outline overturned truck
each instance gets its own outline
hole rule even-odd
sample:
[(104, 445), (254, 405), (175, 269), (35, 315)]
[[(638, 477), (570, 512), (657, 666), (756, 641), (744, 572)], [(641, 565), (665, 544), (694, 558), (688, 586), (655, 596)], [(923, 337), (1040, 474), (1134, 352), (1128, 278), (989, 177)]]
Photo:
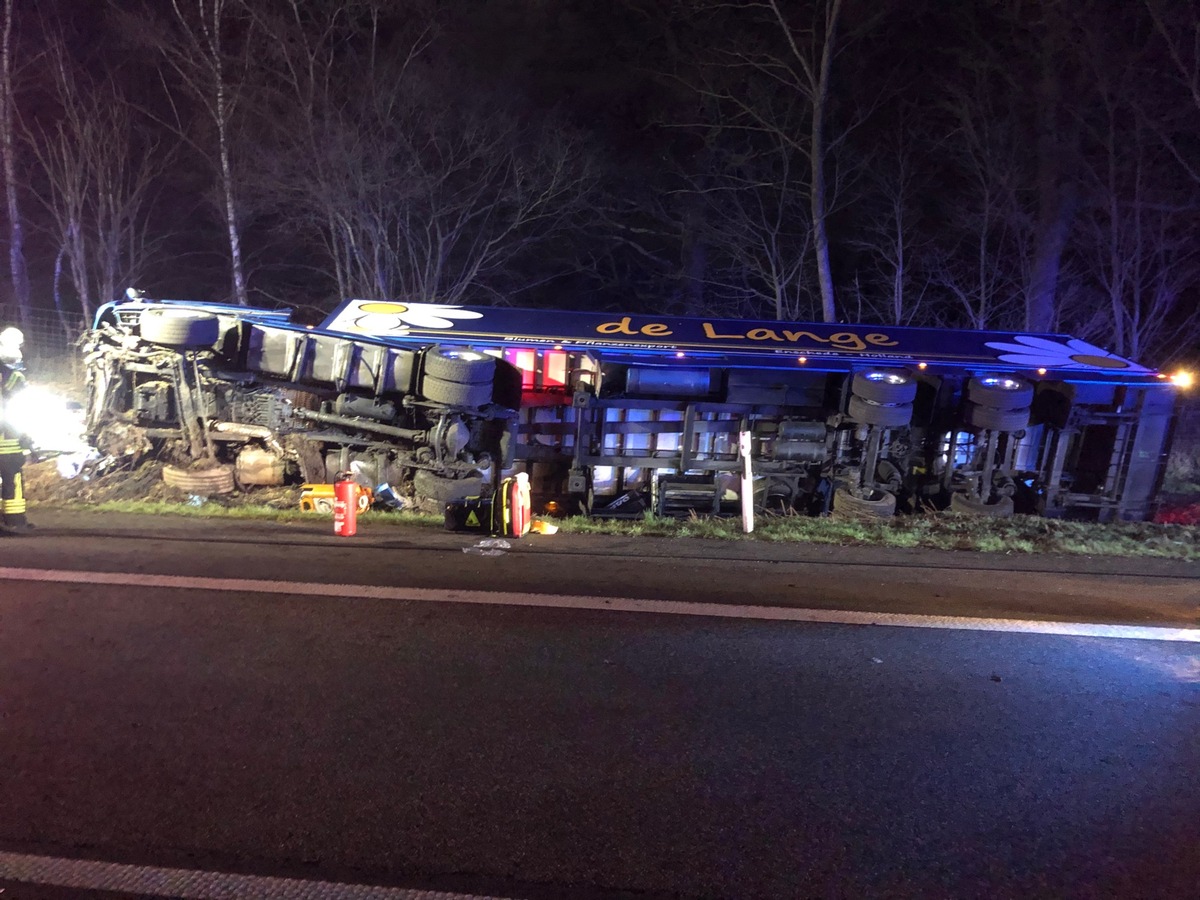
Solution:
[(83, 341), (89, 390), (88, 425), (99, 442), (105, 428), (136, 429), (146, 442), (182, 462), (207, 459), (244, 485), (322, 480), (344, 469), (430, 504), (478, 492), (485, 481), (516, 467), (530, 474), (536, 509), (597, 515), (722, 513), (737, 509), (747, 453), (756, 507), (780, 512), (884, 516), (930, 508), (997, 517), (1023, 513), (1106, 521), (1150, 518), (1170, 442), (1178, 390), (1168, 377), (1069, 336), (481, 308), (355, 300), (346, 302), (316, 329), (295, 324), (287, 313), (214, 305), (133, 300), (105, 306)]

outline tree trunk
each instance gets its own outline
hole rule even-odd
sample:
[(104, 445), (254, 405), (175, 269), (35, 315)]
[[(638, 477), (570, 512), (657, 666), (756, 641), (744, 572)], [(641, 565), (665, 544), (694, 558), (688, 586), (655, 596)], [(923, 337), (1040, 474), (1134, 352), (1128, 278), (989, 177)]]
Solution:
[(1057, 316), (1057, 295), (1062, 256), (1075, 214), (1075, 191), (1069, 180), (1066, 158), (1072, 143), (1071, 126), (1060, 127), (1061, 86), (1056, 55), (1065, 42), (1060, 23), (1055, 23), (1055, 33), (1042, 39), (1042, 73), (1038, 94), (1037, 178), (1038, 182), (1039, 208), (1034, 237), (1035, 243), (1032, 269), (1026, 290), (1025, 328), (1032, 332), (1048, 332), (1054, 329)]
[(837, 314), (831, 269), (827, 228), (827, 205), (824, 182), (824, 161), (820, 145), (822, 139), (820, 123), (820, 104), (815, 104), (813, 114), (814, 121), (812, 135), (813, 142), (811, 203), (814, 237), (814, 250), (821, 296), (823, 322), (832, 323), (837, 321)]
[(216, 122), (218, 130), (220, 175), (221, 179), (230, 252), (232, 283), (235, 299), (239, 305), (248, 306), (248, 300), (240, 244), (240, 238), (234, 194), (232, 168), (230, 160), (228, 127), (229, 114), (223, 63), (221, 56), (220, 33), (223, 5), (217, 2), (213, 7), (213, 18), (210, 42), (216, 94)]
[(685, 215), (682, 254), (682, 273), (680, 291), (684, 315), (701, 315), (705, 310), (705, 282), (707, 274), (707, 248), (702, 233), (704, 222), (704, 212), (699, 207), (699, 200), (691, 199)]
[(898, 225), (895, 259), (892, 282), (892, 324), (899, 325), (904, 325), (905, 307), (905, 267), (906, 263), (902, 230), (902, 225)]
[(75, 287), (81, 310), (85, 318), (90, 321), (94, 317), (87, 271), (87, 253), (82, 234), (82, 225), (77, 219), (73, 219), (69, 225), (67, 233), (64, 237), (64, 246), (71, 272), (71, 279)]
[(20, 324), (28, 330), (32, 317), (29, 279), (24, 254), (23, 221), (20, 212), (15, 169), (15, 106), (13, 92), (11, 52), (11, 36), (13, 21), (13, 0), (5, 0), (2, 43), (0, 47), (0, 148), (5, 182), (6, 204), (10, 227), (10, 270), (13, 295)]
[(239, 305), (248, 306), (248, 298), (240, 247), (240, 236), (238, 227), (225, 125), (222, 121), (220, 128), (220, 161), (226, 220), (230, 250), (232, 284), (236, 301)]
[(63, 265), (63, 259), (67, 252), (65, 244), (57, 254), (55, 259), (53, 283), (53, 298), (58, 319), (64, 335), (69, 339), (74, 332), (63, 310), (61, 294), (61, 285)]
[(821, 295), (823, 322), (833, 323), (838, 320), (831, 269), (827, 224), (828, 210), (825, 176), (825, 164), (824, 121), (828, 99), (831, 67), (841, 0), (829, 0), (826, 7), (826, 23), (818, 77), (812, 100), (811, 153), (811, 203), (815, 258)]

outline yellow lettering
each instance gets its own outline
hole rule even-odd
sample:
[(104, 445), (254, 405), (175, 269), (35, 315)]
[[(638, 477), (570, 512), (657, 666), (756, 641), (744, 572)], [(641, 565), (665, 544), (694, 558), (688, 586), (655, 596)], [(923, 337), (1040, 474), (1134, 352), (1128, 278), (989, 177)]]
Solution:
[(609, 334), (622, 334), (632, 336), (640, 334), (648, 336), (660, 336), (669, 335), (673, 333), (668, 326), (662, 323), (651, 323), (636, 329), (632, 326), (631, 317), (627, 316), (618, 321), (603, 323), (595, 328), (598, 333)]
[(723, 335), (716, 332), (711, 323), (703, 322), (703, 329), (706, 335), (710, 339), (743, 339), (745, 335), (735, 334), (727, 334)]
[(865, 340), (869, 343), (876, 346), (896, 346), (898, 341), (889, 340), (889, 338), (886, 334), (876, 333), (867, 334)]
[(841, 332), (833, 335), (829, 339), (831, 343), (839, 349), (860, 351), (865, 349), (866, 346), (862, 339), (852, 332)]
[(604, 323), (596, 327), (597, 333), (634, 335), (638, 333), (630, 328), (631, 317), (627, 316), (616, 322)]
[(757, 328), (749, 331), (746, 336), (748, 339), (757, 341), (768, 340), (781, 341), (783, 340), (777, 333), (770, 329), (764, 328)]
[(822, 338), (815, 334), (805, 331), (791, 331), (785, 330), (783, 333), (787, 340), (794, 343), (798, 341), (802, 338), (806, 338), (823, 343), (828, 343), (828, 339)]

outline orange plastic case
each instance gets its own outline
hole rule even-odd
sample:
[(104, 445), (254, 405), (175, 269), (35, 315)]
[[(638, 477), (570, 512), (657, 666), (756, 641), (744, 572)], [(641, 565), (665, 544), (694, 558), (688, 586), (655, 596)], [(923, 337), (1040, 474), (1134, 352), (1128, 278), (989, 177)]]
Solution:
[[(312, 511), (330, 514), (334, 512), (335, 490), (334, 484), (326, 484), (306, 483), (301, 485), (300, 506), (301, 511)], [(360, 485), (357, 489), (359, 493), (357, 507), (358, 512), (364, 512), (370, 509), (373, 503), (373, 493), (371, 489)]]

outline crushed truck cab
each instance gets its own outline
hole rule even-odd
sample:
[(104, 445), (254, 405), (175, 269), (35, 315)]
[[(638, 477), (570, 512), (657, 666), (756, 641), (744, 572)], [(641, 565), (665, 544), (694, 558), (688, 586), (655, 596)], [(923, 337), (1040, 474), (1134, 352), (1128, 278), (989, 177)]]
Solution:
[(87, 388), (86, 429), (101, 451), (109, 434), (179, 462), (207, 461), (232, 467), (239, 484), (331, 483), (334, 473), (354, 468), (367, 484), (420, 484), (423, 495), (436, 501), (477, 492), (484, 477), (497, 466), (520, 403), (520, 374), (508, 362), (475, 351), (434, 345), (414, 349), (367, 337), (350, 338), (294, 324), (287, 313), (213, 304), (135, 300), (106, 305), (81, 341)]

